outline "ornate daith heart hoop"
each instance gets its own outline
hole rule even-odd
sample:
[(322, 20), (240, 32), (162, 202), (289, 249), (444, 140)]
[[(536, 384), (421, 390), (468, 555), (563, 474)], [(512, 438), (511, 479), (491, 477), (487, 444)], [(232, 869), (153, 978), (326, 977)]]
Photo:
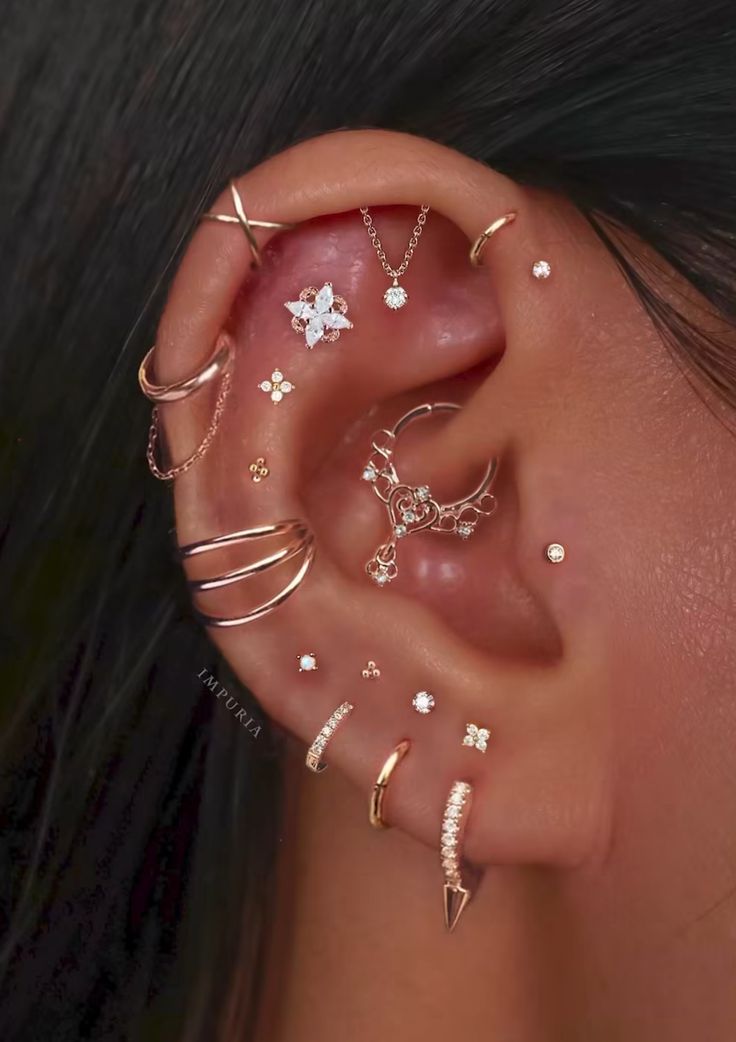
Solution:
[(371, 484), (374, 492), (386, 506), (391, 530), (391, 537), (378, 547), (374, 555), (366, 565), (366, 571), (377, 585), (385, 586), (398, 576), (397, 545), (400, 540), (419, 531), (430, 531), (466, 539), (472, 536), (481, 518), (491, 516), (496, 508), (496, 500), (491, 490), (497, 471), (497, 459), (490, 462), (479, 486), (466, 498), (447, 504), (440, 504), (433, 496), (429, 487), (425, 485), (416, 487), (401, 482), (396, 469), (394, 457), (398, 436), (415, 420), (442, 413), (459, 411), (460, 406), (454, 403), (436, 403), (420, 405), (404, 415), (392, 429), (384, 429), (373, 435), (371, 453), (362, 473), (362, 479)]

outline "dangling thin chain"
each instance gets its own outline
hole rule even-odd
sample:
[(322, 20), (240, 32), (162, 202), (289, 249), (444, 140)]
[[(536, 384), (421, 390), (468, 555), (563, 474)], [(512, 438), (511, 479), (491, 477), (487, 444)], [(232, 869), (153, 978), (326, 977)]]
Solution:
[(367, 207), (360, 208), (364, 224), (367, 230), (374, 249), (385, 273), (393, 279), (393, 283), (384, 295), (384, 301), (389, 308), (396, 310), (404, 306), (408, 299), (408, 294), (398, 283), (398, 279), (405, 274), (417, 246), (427, 219), (429, 207), (424, 204), (421, 208), (401, 264), (398, 268), (393, 268), (389, 263), (371, 216)]

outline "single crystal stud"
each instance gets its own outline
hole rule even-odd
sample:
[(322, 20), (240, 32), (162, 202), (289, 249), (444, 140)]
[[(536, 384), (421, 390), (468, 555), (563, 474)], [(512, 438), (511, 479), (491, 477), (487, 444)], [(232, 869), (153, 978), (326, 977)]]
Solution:
[(317, 658), (314, 652), (300, 654), (297, 658), (300, 672), (316, 671), (318, 668), (318, 663)]
[(463, 740), (462, 745), (473, 748), (485, 753), (487, 749), (487, 743), (490, 736), (490, 730), (471, 723), (466, 725), (466, 734)]
[(545, 260), (537, 260), (532, 267), (532, 273), (535, 278), (540, 280), (544, 280), (550, 277), (551, 273), (551, 265)]
[(550, 562), (556, 564), (564, 562), (566, 552), (564, 546), (558, 543), (551, 543), (546, 549), (546, 556)]
[(435, 708), (435, 700), (432, 694), (427, 691), (420, 691), (413, 696), (412, 703), (414, 709), (419, 713), (423, 715), (429, 714)]

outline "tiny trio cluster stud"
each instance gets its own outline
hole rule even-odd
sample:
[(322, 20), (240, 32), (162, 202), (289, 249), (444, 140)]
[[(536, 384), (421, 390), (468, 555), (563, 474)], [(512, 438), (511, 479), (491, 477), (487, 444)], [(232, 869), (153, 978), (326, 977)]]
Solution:
[(353, 328), (353, 324), (346, 316), (348, 305), (344, 298), (334, 294), (331, 282), (326, 282), (319, 291), (316, 287), (309, 287), (301, 290), (298, 300), (285, 302), (285, 307), (292, 315), (291, 324), (295, 331), (304, 335), (307, 348), (311, 350), (318, 342), (335, 342), (340, 336), (341, 331)]
[(375, 661), (369, 660), (366, 664), (361, 673), (362, 678), (366, 680), (376, 680), (380, 678), (381, 672)]
[(443, 413), (459, 411), (460, 406), (453, 403), (437, 403), (418, 406), (402, 416), (392, 429), (381, 430), (373, 436), (371, 454), (362, 472), (362, 479), (372, 485), (374, 493), (386, 506), (391, 529), (389, 540), (379, 546), (373, 557), (366, 565), (366, 572), (378, 586), (385, 586), (398, 576), (397, 555), (397, 544), (401, 539), (422, 530), (469, 539), (481, 518), (491, 516), (496, 510), (496, 500), (491, 491), (497, 469), (497, 460), (491, 461), (478, 487), (465, 498), (449, 504), (441, 504), (433, 497), (429, 486), (414, 487), (401, 483), (394, 460), (396, 442), (401, 433), (416, 420)]

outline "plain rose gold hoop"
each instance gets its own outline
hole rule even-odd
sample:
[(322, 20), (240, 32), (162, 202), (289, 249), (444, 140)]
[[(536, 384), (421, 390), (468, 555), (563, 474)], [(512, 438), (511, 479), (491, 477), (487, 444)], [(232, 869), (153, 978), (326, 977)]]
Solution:
[[(151, 473), (159, 480), (171, 480), (184, 473), (206, 454), (217, 432), (232, 383), (232, 368), (234, 357), (234, 346), (231, 338), (225, 333), (221, 333), (212, 354), (200, 369), (190, 377), (168, 385), (155, 384), (147, 373), (155, 351), (155, 345), (147, 353), (139, 367), (138, 380), (141, 390), (148, 399), (157, 403), (153, 408), (148, 437), (146, 456)], [(178, 464), (166, 469), (161, 468), (156, 459), (156, 448), (159, 436), (159, 403), (170, 403), (182, 400), (195, 393), (221, 375), (222, 380), (211, 420), (203, 439), (191, 455)]]
[(202, 219), (222, 223), (240, 225), (244, 233), (253, 258), (254, 266), (261, 266), (262, 258), (257, 240), (253, 231), (253, 227), (275, 230), (289, 230), (296, 226), (288, 223), (250, 219), (247, 215), (235, 181), (231, 181), (229, 186), (235, 212), (235, 215), (225, 214), (217, 214), (210, 212), (203, 214)]
[(369, 807), (369, 822), (376, 829), (386, 829), (390, 827), (383, 815), (384, 803), (389, 783), (395, 769), (409, 751), (411, 744), (408, 739), (403, 739), (395, 748), (384, 763), (372, 790)]
[(479, 235), (470, 248), (469, 255), (471, 263), (475, 266), (479, 266), (481, 262), (481, 256), (488, 240), (502, 228), (514, 222), (518, 214), (513, 211), (503, 215), (494, 221)]
[(239, 626), (255, 621), (273, 612), (296, 592), (308, 574), (315, 556), (314, 536), (306, 523), (299, 519), (291, 519), (277, 523), (250, 528), (189, 544), (179, 549), (179, 555), (182, 560), (187, 560), (225, 548), (278, 536), (287, 537), (287, 543), (277, 550), (258, 559), (243, 567), (218, 574), (209, 578), (187, 580), (192, 592), (203, 592), (228, 586), (251, 578), (298, 558), (300, 563), (297, 571), (278, 593), (266, 601), (258, 604), (245, 615), (236, 617), (221, 617), (207, 614), (195, 608), (198, 618), (206, 625), (219, 628)]
[(497, 459), (491, 460), (479, 485), (466, 498), (442, 505), (433, 497), (429, 486), (409, 486), (399, 479), (394, 460), (397, 439), (406, 428), (418, 419), (461, 410), (458, 404), (443, 402), (418, 406), (402, 416), (393, 428), (382, 430), (373, 435), (371, 453), (362, 473), (362, 478), (371, 484), (374, 492), (387, 509), (391, 532), (389, 540), (378, 547), (373, 557), (366, 565), (366, 572), (378, 586), (385, 586), (399, 574), (396, 562), (398, 541), (419, 531), (428, 531), (448, 535), (455, 535), (464, 540), (472, 536), (481, 518), (492, 516), (497, 506), (495, 497), (491, 492), (497, 470)]

